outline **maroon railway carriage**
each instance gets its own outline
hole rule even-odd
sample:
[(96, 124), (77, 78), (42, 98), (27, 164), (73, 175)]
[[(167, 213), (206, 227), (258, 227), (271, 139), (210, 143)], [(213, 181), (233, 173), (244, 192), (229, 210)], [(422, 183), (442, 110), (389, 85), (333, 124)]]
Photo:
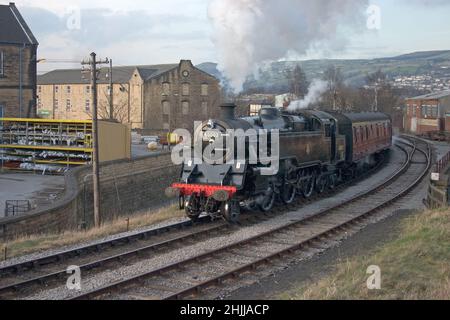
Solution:
[(365, 160), (370, 163), (374, 155), (388, 149), (392, 146), (392, 122), (390, 117), (384, 113), (374, 112), (368, 112), (364, 113), (330, 113), (337, 119), (338, 123), (339, 133), (346, 136), (346, 161), (349, 163), (359, 163)]

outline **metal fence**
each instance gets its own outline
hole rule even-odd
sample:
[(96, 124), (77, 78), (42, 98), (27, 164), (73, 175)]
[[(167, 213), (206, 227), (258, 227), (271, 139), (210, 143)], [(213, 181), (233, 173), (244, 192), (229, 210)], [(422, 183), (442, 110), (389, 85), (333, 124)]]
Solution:
[(435, 172), (441, 174), (447, 167), (450, 162), (450, 152), (449, 152), (445, 155), (436, 163), (435, 168)]
[(26, 200), (7, 200), (5, 203), (5, 217), (11, 217), (23, 214), (29, 212), (31, 209), (31, 205), (30, 201)]

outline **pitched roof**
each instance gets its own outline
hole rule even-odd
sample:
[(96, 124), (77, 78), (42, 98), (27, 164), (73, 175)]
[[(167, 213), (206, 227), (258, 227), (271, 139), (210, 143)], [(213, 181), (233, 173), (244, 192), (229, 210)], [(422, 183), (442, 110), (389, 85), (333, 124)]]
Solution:
[(0, 5), (0, 43), (17, 44), (38, 45), (38, 42), (31, 31), (23, 18), (13, 2), (8, 5)]
[(450, 96), (450, 90), (446, 90), (448, 91), (444, 91), (432, 93), (415, 97), (411, 98), (406, 99), (408, 100), (422, 100), (435, 99), (439, 99), (444, 98)]
[[(113, 67), (113, 83), (128, 83), (136, 70), (145, 81), (149, 80), (178, 67), (180, 64), (166, 64), (162, 65), (127, 66), (117, 67)], [(80, 69), (59, 69), (47, 73), (43, 75), (38, 76), (38, 85), (61, 84), (80, 84), (89, 83), (89, 75), (83, 75), (82, 70)], [(109, 83), (109, 68), (101, 68), (100, 71), (98, 83), (103, 84)]]

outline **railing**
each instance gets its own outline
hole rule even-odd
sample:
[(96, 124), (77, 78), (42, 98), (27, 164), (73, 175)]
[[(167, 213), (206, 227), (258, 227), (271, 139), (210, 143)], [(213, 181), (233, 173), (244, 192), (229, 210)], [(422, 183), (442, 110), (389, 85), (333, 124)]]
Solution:
[(26, 200), (9, 200), (5, 202), (5, 217), (10, 217), (20, 215), (25, 213), (31, 210), (31, 205), (30, 201)]
[(450, 152), (449, 152), (445, 155), (436, 163), (434, 172), (439, 174), (443, 173), (443, 170), (445, 170), (450, 162)]

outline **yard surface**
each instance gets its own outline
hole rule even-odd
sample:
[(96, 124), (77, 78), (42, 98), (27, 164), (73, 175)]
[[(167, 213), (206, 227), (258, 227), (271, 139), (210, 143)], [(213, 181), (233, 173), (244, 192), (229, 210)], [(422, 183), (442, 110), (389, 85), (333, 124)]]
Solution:
[(33, 208), (38, 208), (44, 205), (47, 205), (56, 199), (64, 190), (65, 182), (63, 176), (53, 176), (25, 173), (2, 173), (0, 176), (0, 218), (4, 218), (5, 205), (5, 201), (10, 200), (29, 200)]

